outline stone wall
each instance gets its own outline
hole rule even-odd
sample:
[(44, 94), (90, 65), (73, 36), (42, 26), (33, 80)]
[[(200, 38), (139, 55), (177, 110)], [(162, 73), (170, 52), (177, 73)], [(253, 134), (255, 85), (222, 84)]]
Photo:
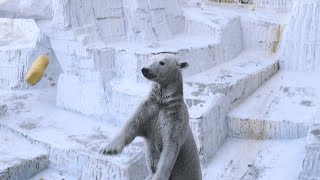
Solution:
[(283, 39), (280, 45), (279, 56), (280, 61), (281, 69), (287, 70), (298, 71), (315, 71), (319, 72), (320, 70), (320, 25), (319, 27), (320, 21), (320, 0), (306, 0), (304, 1), (297, 1), (294, 6), (292, 12), (288, 26), (285, 29), (283, 33), (284, 35)]

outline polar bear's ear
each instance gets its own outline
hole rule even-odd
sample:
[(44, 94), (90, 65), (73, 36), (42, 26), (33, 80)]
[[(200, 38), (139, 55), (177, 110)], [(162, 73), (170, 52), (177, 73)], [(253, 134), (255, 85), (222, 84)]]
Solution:
[(188, 68), (189, 64), (190, 63), (184, 62), (180, 63), (179, 64), (179, 69), (184, 69)]

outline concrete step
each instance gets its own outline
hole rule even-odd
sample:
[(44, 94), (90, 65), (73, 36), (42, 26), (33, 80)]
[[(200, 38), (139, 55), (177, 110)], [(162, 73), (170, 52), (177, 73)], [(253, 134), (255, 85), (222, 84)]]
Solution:
[[(181, 60), (189, 62), (191, 68), (185, 71), (186, 75), (192, 75), (206, 70), (216, 65), (229, 61), (239, 54), (242, 50), (242, 35), (240, 22), (240, 18), (236, 15), (221, 15), (211, 14), (207, 11), (202, 10), (198, 8), (186, 8), (184, 11), (184, 15), (186, 19), (185, 27), (183, 32), (167, 40), (151, 42), (150, 41), (144, 42), (123, 42), (111, 43), (107, 45), (108, 48), (115, 49), (114, 69), (115, 77), (128, 78), (132, 79), (133, 75), (139, 73), (142, 67), (148, 64), (151, 55), (165, 52), (172, 53), (178, 56)], [(134, 80), (138, 82), (146, 81), (138, 75)], [(201, 59), (201, 63), (199, 63), (199, 59)]]
[[(320, 124), (314, 125), (316, 126), (311, 127), (307, 137), (306, 144), (306, 154), (303, 161), (302, 168), (300, 174), (300, 180), (319, 180), (320, 178), (320, 128)], [(319, 117), (316, 118), (319, 120)], [(319, 112), (318, 115), (320, 115)]]
[(81, 180), (81, 178), (79, 177), (72, 176), (68, 174), (64, 173), (62, 173), (54, 169), (49, 168), (41, 172), (27, 180)]
[(60, 109), (55, 106), (55, 98), (56, 96), (55, 89), (40, 89), (20, 91), (2, 91), (0, 94), (0, 101), (6, 103), (8, 107), (7, 113), (1, 118), (0, 125), (0, 131), (9, 131), (23, 139), (25, 139), (49, 150), (48, 158), (50, 163), (50, 168), (56, 169), (62, 173), (66, 173), (76, 177), (83, 179), (144, 179), (147, 173), (141, 139), (137, 139), (118, 156), (105, 156), (98, 154), (99, 150), (108, 144), (113, 136), (118, 132), (118, 128), (85, 116)]
[[(286, 19), (284, 17), (287, 13), (280, 13), (276, 11), (268, 10), (257, 10), (253, 14), (248, 10), (243, 8), (221, 7), (203, 7), (202, 9), (198, 8), (187, 8), (183, 9), (185, 20), (185, 30), (181, 33), (176, 35), (170, 39), (152, 42), (127, 42), (123, 41), (104, 45), (91, 43), (90, 45), (83, 47), (79, 47), (79, 42), (75, 40), (69, 41), (53, 40), (51, 41), (56, 50), (56, 54), (64, 60), (62, 64), (66, 70), (59, 78), (57, 101), (58, 106), (66, 109), (83, 113), (83, 114), (95, 116), (102, 119), (106, 119), (105, 115), (109, 116), (108, 112), (109, 106), (115, 103), (124, 111), (133, 105), (119, 102), (124, 94), (120, 91), (113, 91), (113, 89), (118, 89), (111, 84), (123, 84), (124, 81), (130, 81), (129, 85), (136, 86), (143, 86), (142, 84), (147, 82), (140, 72), (142, 67), (148, 65), (150, 56), (163, 52), (170, 52), (175, 54), (183, 61), (189, 62), (190, 66), (184, 73), (185, 76), (191, 76), (209, 69), (229, 61), (236, 57), (244, 47), (255, 51), (262, 51), (275, 52), (279, 41), (282, 27)], [(75, 52), (79, 59), (75, 63), (74, 56), (69, 52)], [(79, 33), (85, 33), (90, 27), (79, 30)], [(124, 119), (121, 112), (120, 119)]]
[(287, 179), (294, 180), (299, 180), (299, 170), (301, 167), (305, 153), (305, 138), (290, 140), (264, 140), (260, 141), (256, 140), (245, 140), (230, 138), (229, 137), (223, 145), (215, 155), (209, 166), (203, 171), (204, 177), (203, 179), (213, 180), (272, 180), (270, 179), (279, 180)]
[(48, 167), (49, 162), (47, 153), (46, 149), (36, 146), (27, 141), (22, 138), (18, 138), (11, 133), (6, 131), (5, 129), (0, 128), (0, 179), (7, 180), (23, 180), (33, 176), (44, 169)]
[[(64, 58), (63, 69), (68, 69), (60, 76), (59, 81), (57, 101), (58, 106), (67, 109), (103, 118), (103, 114), (108, 114), (102, 111), (108, 107), (104, 102), (110, 96), (108, 88), (110, 81), (118, 81), (129, 80), (135, 83), (146, 83), (145, 78), (141, 76), (141, 68), (150, 64), (149, 59), (153, 54), (157, 54), (163, 52), (169, 52), (177, 55), (183, 61), (189, 62), (190, 66), (185, 72), (186, 75), (192, 75), (208, 69), (219, 64), (229, 61), (240, 53), (242, 49), (242, 44), (240, 20), (238, 16), (213, 16), (202, 10), (190, 8), (185, 10), (186, 17), (185, 32), (175, 35), (172, 39), (159, 41), (133, 42), (124, 41), (105, 45), (91, 43), (90, 45), (81, 47), (82, 45), (75, 40), (70, 41), (52, 40), (53, 47), (59, 47), (55, 54)], [(77, 62), (74, 61), (74, 55), (69, 53), (74, 51), (78, 56)], [(68, 98), (76, 95), (82, 98)], [(203, 19), (197, 20), (199, 16)], [(199, 27), (197, 33), (195, 28)]]
[(200, 158), (203, 164), (207, 164), (224, 141), (227, 135), (226, 115), (232, 106), (248, 96), (273, 75), (278, 69), (278, 63), (271, 54), (269, 55), (262, 52), (250, 52), (244, 52), (231, 61), (218, 66), (197, 75), (185, 78), (185, 99), (188, 106), (190, 117), (191, 127), (195, 135), (200, 154)]
[(240, 17), (241, 26), (242, 32), (243, 43), (244, 49), (248, 49), (263, 50), (267, 52), (277, 52), (279, 43), (282, 38), (282, 34), (284, 27), (289, 23), (290, 13), (286, 11), (280, 11), (276, 9), (258, 8), (251, 9), (247, 6), (229, 5), (231, 4), (223, 5), (219, 5), (215, 4), (213, 5), (207, 4), (209, 5), (203, 5), (203, 11), (207, 12), (213, 16), (219, 16), (227, 14), (230, 16), (236, 16)]
[(221, 5), (226, 4), (231, 4), (237, 6), (251, 6), (251, 8), (257, 7), (275, 9), (284, 11), (288, 11), (292, 8), (294, 1), (295, 0), (210, 0), (206, 3), (217, 5), (217, 4)]
[(320, 96), (319, 91), (320, 89), (319, 84), (314, 77), (318, 77), (320, 73), (305, 73), (281, 71), (277, 74), (248, 98), (231, 111), (228, 115), (228, 123), (229, 135), (232, 137), (259, 139), (281, 139), (305, 137), (306, 136), (310, 126), (316, 122), (315, 117), (319, 108)]

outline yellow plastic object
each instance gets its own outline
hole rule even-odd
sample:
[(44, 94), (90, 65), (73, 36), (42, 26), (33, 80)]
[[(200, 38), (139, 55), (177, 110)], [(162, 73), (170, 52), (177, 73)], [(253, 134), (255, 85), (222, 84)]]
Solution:
[(25, 78), (25, 79), (27, 82), (29, 84), (33, 86), (34, 85), (40, 80), (43, 75), (45, 70), (49, 63), (48, 57), (45, 55), (41, 55), (33, 62)]

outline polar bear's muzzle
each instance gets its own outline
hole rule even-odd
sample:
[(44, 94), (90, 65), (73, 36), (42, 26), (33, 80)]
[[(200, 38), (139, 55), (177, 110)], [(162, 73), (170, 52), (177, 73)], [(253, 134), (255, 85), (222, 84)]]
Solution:
[(145, 75), (143, 76), (150, 80), (156, 78), (157, 76), (151, 73), (149, 69), (147, 68), (142, 68), (142, 70), (141, 70), (143, 75)]

